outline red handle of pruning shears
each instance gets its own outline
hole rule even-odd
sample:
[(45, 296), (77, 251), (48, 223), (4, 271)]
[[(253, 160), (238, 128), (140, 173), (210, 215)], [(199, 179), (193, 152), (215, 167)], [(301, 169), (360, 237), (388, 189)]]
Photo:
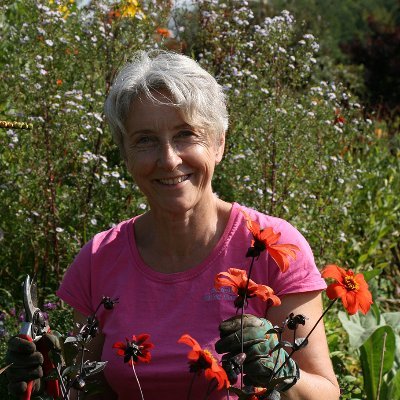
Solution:
[[(39, 340), (36, 346), (37, 350), (41, 352), (43, 356), (44, 360), (42, 368), (43, 368), (43, 372), (44, 376), (51, 372), (55, 367), (48, 355), (49, 350), (43, 341)], [(61, 393), (60, 389), (59, 382), (55, 380), (51, 380), (46, 382), (46, 390), (47, 394), (53, 397), (53, 399), (57, 399)], [(22, 400), (30, 400), (33, 388), (33, 381), (29, 381), (27, 384), (27, 389), (23, 395)], [(28, 335), (24, 334), (19, 334), (18, 336), (23, 339), (33, 342), (32, 338)]]

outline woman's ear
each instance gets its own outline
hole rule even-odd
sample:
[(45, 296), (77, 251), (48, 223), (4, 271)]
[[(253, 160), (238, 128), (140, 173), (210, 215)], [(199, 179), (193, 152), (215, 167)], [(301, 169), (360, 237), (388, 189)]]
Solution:
[(216, 155), (215, 153), (216, 159), (216, 165), (218, 165), (221, 161), (222, 160), (225, 148), (225, 133), (224, 133), (217, 139), (216, 148)]

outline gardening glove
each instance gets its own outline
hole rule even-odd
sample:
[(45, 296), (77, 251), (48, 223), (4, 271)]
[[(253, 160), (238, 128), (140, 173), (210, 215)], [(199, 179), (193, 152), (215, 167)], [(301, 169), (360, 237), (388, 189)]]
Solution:
[(44, 376), (42, 367), (44, 360), (43, 353), (37, 350), (39, 348), (44, 352), (54, 351), (58, 352), (60, 348), (58, 337), (52, 334), (45, 334), (37, 343), (26, 340), (17, 336), (11, 338), (8, 343), (8, 347), (6, 355), (6, 362), (11, 365), (7, 370), (7, 375), (9, 382), (8, 387), (9, 393), (17, 397), (25, 393), (27, 389), (27, 382), (33, 381), (32, 394), (41, 392), (44, 388), (44, 382), (40, 379)]
[[(282, 392), (287, 390), (296, 383), (299, 378), (299, 369), (296, 363), (293, 359), (289, 359), (285, 365), (288, 354), (283, 348), (275, 349), (279, 342), (276, 333), (268, 333), (273, 327), (269, 321), (263, 318), (259, 318), (249, 314), (244, 314), (243, 319), (243, 350), (245, 355), (240, 356), (241, 350), (241, 316), (236, 316), (222, 322), (219, 327), (220, 333), (220, 339), (215, 345), (216, 351), (221, 354), (225, 353), (222, 359), (222, 364), (226, 371), (231, 382), (236, 380), (237, 376), (240, 372), (239, 364), (243, 362), (244, 381), (245, 385), (249, 385), (257, 387), (274, 387), (277, 391)], [(281, 370), (275, 377), (273, 382), (270, 382), (270, 378), (277, 369)], [(230, 360), (233, 360), (233, 368), (229, 366)], [(237, 362), (238, 357), (242, 357), (241, 362)]]

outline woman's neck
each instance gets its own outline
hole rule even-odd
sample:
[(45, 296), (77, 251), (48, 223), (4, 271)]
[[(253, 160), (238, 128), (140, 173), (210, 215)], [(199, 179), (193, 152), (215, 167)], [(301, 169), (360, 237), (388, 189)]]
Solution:
[(157, 213), (152, 210), (137, 219), (135, 223), (135, 234), (137, 247), (141, 256), (145, 263), (155, 270), (166, 273), (180, 272), (191, 268), (203, 262), (214, 248), (223, 234), (228, 221), (232, 205), (213, 196), (213, 200), (204, 205), (199, 205), (196, 209), (180, 214)]

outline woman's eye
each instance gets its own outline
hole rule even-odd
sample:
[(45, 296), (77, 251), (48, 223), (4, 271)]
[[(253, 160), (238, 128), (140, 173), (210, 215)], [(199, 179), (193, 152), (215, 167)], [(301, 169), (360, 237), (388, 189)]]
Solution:
[(178, 133), (178, 137), (186, 138), (195, 137), (195, 133), (193, 131), (187, 130), (183, 130)]
[(154, 137), (145, 135), (146, 136), (142, 136), (138, 137), (135, 141), (135, 144), (138, 146), (148, 146), (153, 145), (157, 142), (156, 141)]

